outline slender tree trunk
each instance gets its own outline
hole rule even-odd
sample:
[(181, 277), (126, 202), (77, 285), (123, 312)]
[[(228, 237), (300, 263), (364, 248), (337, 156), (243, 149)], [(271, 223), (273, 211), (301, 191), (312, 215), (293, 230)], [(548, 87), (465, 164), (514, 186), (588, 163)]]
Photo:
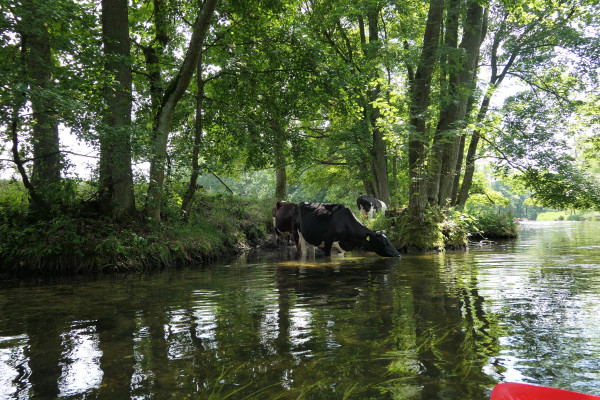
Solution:
[(444, 0), (430, 0), (430, 7), (428, 13), (426, 30), (424, 36), (422, 52), (414, 78), (411, 83), (410, 94), (410, 120), (412, 128), (409, 133), (408, 148), (410, 188), (409, 199), (409, 212), (416, 216), (423, 216), (427, 205), (427, 180), (425, 163), (427, 155), (427, 147), (428, 139), (426, 129), (427, 110), (430, 99), (430, 89), (436, 58), (442, 21)]
[[(475, 164), (477, 153), (478, 144), (480, 139), (480, 129), (478, 128), (473, 131), (466, 157), (465, 164), (465, 171), (460, 190), (458, 194), (457, 206), (459, 209), (463, 209), (468, 199), (474, 173), (475, 169)], [(486, 93), (478, 114), (477, 122), (481, 123), (487, 113), (492, 95), (495, 90), (495, 85), (490, 85)]]
[(11, 136), (13, 160), (21, 177), (24, 187), (28, 190), (30, 201), (36, 205), (34, 206), (29, 206), (33, 209), (39, 209), (48, 210), (50, 207), (43, 198), (37, 192), (35, 188), (31, 183), (28, 177), (24, 164), (21, 159), (19, 149), (19, 140), (18, 136), (19, 120), (18, 114), (22, 105), (14, 105), (11, 121)]
[[(451, 203), (452, 206), (457, 206), (458, 202), (458, 194), (460, 187), (460, 181), (463, 164), (465, 157), (465, 150), (467, 134), (466, 129), (463, 129), (460, 137), (460, 141), (458, 151), (458, 157), (456, 161), (456, 171), (452, 188)], [(466, 114), (468, 123), (470, 120), (469, 115), (471, 115), (476, 99), (474, 90), (470, 95), (467, 105), (467, 110)], [(476, 86), (477, 74), (476, 71), (472, 77), (472, 85)], [(482, 39), (485, 34), (485, 26), (482, 33)], [(483, 19), (487, 20), (487, 14), (488, 10), (486, 10), (486, 15)], [(484, 21), (484, 26), (487, 24)]]
[(194, 25), (191, 39), (184, 60), (178, 73), (170, 83), (163, 96), (160, 108), (155, 119), (153, 146), (153, 153), (151, 159), (148, 193), (145, 208), (145, 216), (154, 222), (160, 222), (161, 205), (165, 172), (165, 166), (168, 137), (175, 108), (187, 88), (195, 70), (208, 27), (216, 6), (217, 0), (206, 0)]
[(449, 0), (446, 18), (444, 41), (444, 50), (440, 51), (441, 55), (440, 60), (440, 116), (438, 122), (437, 128), (434, 134), (428, 161), (429, 176), (428, 183), (428, 203), (435, 205), (439, 204), (439, 197), (440, 181), (442, 166), (442, 156), (447, 139), (446, 135), (451, 116), (449, 108), (455, 100), (454, 96), (456, 96), (455, 80), (456, 72), (452, 68), (456, 68), (457, 58), (458, 35), (461, 0)]
[(276, 173), (276, 185), (275, 196), (277, 200), (285, 200), (287, 197), (287, 184), (286, 163), (285, 148), (284, 150), (285, 140), (280, 124), (276, 118), (272, 118), (270, 122), (274, 140), (274, 165)]
[(100, 140), (100, 182), (101, 186), (100, 207), (102, 213), (109, 215), (116, 221), (134, 213), (135, 209), (131, 160), (131, 142), (132, 78), (132, 73), (129, 59), (130, 55), (130, 47), (128, 17), (128, 0), (102, 0), (102, 24), (104, 51), (107, 58), (105, 69), (108, 83), (105, 85), (104, 92), (105, 107)]
[(27, 74), (31, 89), (29, 98), (32, 110), (32, 131), (31, 135), (33, 155), (33, 167), (31, 177), (31, 184), (39, 197), (43, 201), (43, 205), (36, 201), (29, 203), (32, 210), (42, 209), (51, 204), (59, 201), (61, 176), (62, 160), (59, 149), (58, 122), (54, 98), (51, 94), (52, 76), (50, 67), (52, 63), (50, 43), (47, 30), (43, 28), (42, 35), (24, 35), (24, 44)]
[(152, 41), (148, 46), (142, 47), (144, 55), (147, 73), (150, 87), (151, 105), (154, 115), (158, 114), (163, 96), (164, 86), (163, 80), (161, 74), (161, 67), (160, 60), (169, 41), (168, 29), (167, 25), (168, 17), (163, 4), (163, 0), (153, 0), (153, 7), (155, 35)]
[[(384, 139), (384, 135), (381, 129), (378, 125), (378, 121), (380, 114), (378, 108), (374, 107), (373, 103), (380, 95), (381, 89), (378, 83), (373, 89), (368, 89), (366, 94), (367, 102), (365, 109), (365, 119), (368, 124), (369, 130), (372, 136), (371, 160), (370, 167), (375, 196), (387, 204), (391, 203), (388, 175), (387, 162), (387, 145)], [(378, 24), (379, 14), (379, 9), (374, 6), (370, 6), (367, 11), (368, 33), (368, 43), (366, 43), (366, 35), (364, 29), (364, 23), (361, 16), (360, 23), (361, 41), (363, 45), (365, 58), (370, 62), (375, 60), (378, 56), (380, 44), (379, 41), (379, 28)], [(372, 73), (372, 79), (377, 79), (379, 75), (379, 69), (375, 67)]]
[[(483, 7), (476, 1), (471, 1), (468, 7), (463, 38), (460, 48), (464, 50), (465, 58), (463, 66), (459, 71), (456, 86), (458, 90), (457, 95), (459, 100), (456, 104), (455, 119), (450, 127), (452, 132), (463, 132), (465, 125), (465, 120), (468, 102), (475, 88), (474, 79), (479, 58), (480, 47), (485, 34)], [(461, 134), (454, 134), (444, 151), (442, 161), (442, 167), (440, 181), (440, 192), (439, 197), (440, 205), (446, 206), (451, 203), (454, 183), (457, 171), (457, 162), (461, 140)]]
[[(442, 110), (437, 129), (439, 133), (437, 137), (441, 138), (441, 144), (436, 147), (442, 150), (438, 155), (440, 164), (439, 175), (433, 178), (439, 180), (439, 191), (434, 198), (439, 205), (446, 206), (451, 202), (460, 142), (461, 133), (465, 125), (464, 121), (466, 114), (468, 100), (475, 88), (473, 84), (473, 78), (476, 68), (482, 37), (483, 9), (476, 1), (471, 1), (468, 7), (463, 36), (458, 55), (463, 56), (449, 57), (449, 82), (446, 107)], [(457, 38), (458, 23), (452, 25), (454, 30), (453, 37)], [(449, 44), (456, 50), (457, 41), (453, 39)]]
[[(477, 126), (482, 123), (487, 113), (493, 95), (495, 91), (501, 84), (503, 80), (521, 51), (520, 46), (517, 46), (504, 65), (501, 72), (498, 74), (499, 68), (497, 54), (504, 30), (502, 25), (497, 31), (492, 44), (491, 65), (492, 72), (489, 84), (480, 107), (477, 118)], [(477, 149), (481, 133), (479, 128), (473, 131), (465, 162), (465, 172), (458, 196), (456, 204), (458, 208), (463, 209), (468, 199), (474, 173), (475, 169), (475, 162), (477, 154)]]
[(451, 199), (452, 199), (451, 206), (456, 206), (458, 198), (458, 193), (462, 168), (463, 160), (464, 162), (466, 139), (466, 133), (463, 129), (463, 132), (460, 137), (458, 157), (456, 163), (456, 171), (452, 188), (452, 192)]
[(190, 178), (188, 187), (182, 201), (182, 210), (185, 215), (189, 215), (193, 201), (197, 186), (197, 182), (200, 171), (199, 162), (199, 152), (202, 139), (203, 121), (202, 110), (203, 112), (204, 86), (204, 82), (202, 78), (202, 54), (198, 61), (196, 76), (198, 91), (196, 99), (196, 114), (195, 127), (194, 144), (192, 154), (192, 172)]
[(368, 196), (377, 197), (376, 191), (373, 184), (372, 177), (369, 169), (367, 168), (366, 163), (360, 163), (360, 162), (356, 165), (362, 179), (364, 191)]

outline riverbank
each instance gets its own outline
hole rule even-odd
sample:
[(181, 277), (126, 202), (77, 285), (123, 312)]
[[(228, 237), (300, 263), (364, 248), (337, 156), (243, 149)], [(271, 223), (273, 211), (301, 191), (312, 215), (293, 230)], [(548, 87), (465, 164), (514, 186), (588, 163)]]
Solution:
[[(218, 194), (198, 196), (190, 215), (182, 216), (177, 207), (168, 208), (160, 225), (147, 224), (140, 215), (127, 222), (119, 223), (75, 212), (60, 214), (52, 218), (32, 220), (25, 214), (4, 218), (0, 227), (0, 272), (11, 275), (34, 274), (104, 273), (153, 270), (170, 266), (207, 264), (220, 258), (252, 249), (274, 246), (271, 209), (276, 200), (269, 198), (259, 199)], [(385, 230), (392, 243), (403, 252), (456, 250), (465, 249), (472, 238), (516, 237), (516, 229), (510, 216), (498, 214), (475, 217), (455, 212), (449, 214), (438, 211), (430, 213), (424, 230), (423, 222), (417, 224), (400, 209), (387, 216), (364, 222), (373, 230)]]
[(186, 264), (202, 264), (264, 244), (271, 235), (272, 218), (270, 210), (274, 201), (269, 199), (260, 200), (220, 195), (200, 197), (190, 216), (166, 215), (161, 225), (145, 224), (141, 215), (123, 223), (115, 223), (102, 218), (91, 218), (67, 213), (47, 220), (29, 221), (25, 218), (15, 218), (0, 225), (0, 272), (12, 274), (46, 274), (130, 271), (155, 269)]

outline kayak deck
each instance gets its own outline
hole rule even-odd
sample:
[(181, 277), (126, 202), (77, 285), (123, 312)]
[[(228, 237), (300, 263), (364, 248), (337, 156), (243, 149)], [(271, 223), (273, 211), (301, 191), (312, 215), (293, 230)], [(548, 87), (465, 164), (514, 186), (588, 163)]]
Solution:
[(566, 390), (520, 383), (502, 383), (495, 386), (492, 392), (490, 400), (600, 400), (600, 397)]

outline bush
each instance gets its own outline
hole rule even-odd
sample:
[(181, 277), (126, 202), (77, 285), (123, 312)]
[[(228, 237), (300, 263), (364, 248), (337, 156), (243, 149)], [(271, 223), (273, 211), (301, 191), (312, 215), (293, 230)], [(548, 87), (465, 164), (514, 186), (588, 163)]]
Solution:
[(502, 212), (502, 210), (496, 211), (492, 209), (485, 210), (482, 210), (479, 214), (475, 216), (476, 220), (477, 234), (484, 239), (503, 238), (516, 238), (518, 235), (518, 225), (514, 223), (514, 218), (511, 212)]
[(518, 230), (510, 213), (497, 213), (490, 210), (482, 212), (475, 216), (451, 209), (444, 211), (436, 207), (428, 209), (423, 217), (410, 215), (407, 209), (391, 211), (391, 218), (376, 219), (368, 224), (375, 229), (386, 229), (386, 221), (392, 243), (399, 249), (405, 251), (456, 250), (465, 249), (471, 237), (494, 238), (512, 238), (517, 236)]
[(424, 216), (413, 215), (408, 212), (408, 209), (403, 209), (392, 213), (392, 219), (393, 233), (389, 236), (393, 244), (400, 250), (409, 252), (414, 251), (441, 250), (445, 250), (445, 242), (444, 235), (440, 228), (440, 223), (445, 220), (442, 212), (436, 208), (429, 208)]

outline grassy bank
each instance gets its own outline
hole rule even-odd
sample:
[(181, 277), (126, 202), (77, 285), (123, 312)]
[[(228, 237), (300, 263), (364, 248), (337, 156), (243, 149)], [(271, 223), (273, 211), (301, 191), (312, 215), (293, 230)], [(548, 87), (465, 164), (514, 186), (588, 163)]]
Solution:
[[(85, 217), (75, 209), (51, 218), (33, 220), (25, 211), (6, 211), (0, 215), (0, 272), (12, 274), (44, 273), (49, 274), (87, 272), (142, 271), (177, 265), (206, 263), (227, 255), (238, 253), (273, 240), (271, 209), (275, 200), (270, 198), (258, 199), (217, 194), (197, 196), (191, 214), (182, 216), (177, 205), (164, 208), (163, 222), (158, 225), (147, 224), (140, 215), (125, 223), (115, 223), (102, 218)], [(453, 211), (448, 213), (434, 208), (418, 221), (405, 210), (391, 210), (389, 217), (380, 216), (364, 223), (373, 230), (385, 230), (392, 243), (401, 251), (461, 250), (467, 247), (470, 240), (517, 237), (517, 228), (509, 214), (494, 212), (480, 212), (475, 216)]]
[(600, 212), (588, 211), (558, 211), (554, 212), (546, 212), (538, 214), (536, 221), (585, 221), (600, 220)]
[(233, 197), (225, 195), (199, 197), (190, 215), (183, 219), (174, 209), (160, 225), (154, 226), (144, 223), (141, 216), (124, 223), (114, 223), (104, 219), (78, 216), (76, 212), (62, 214), (50, 219), (31, 221), (24, 215), (5, 215), (0, 226), (0, 271), (11, 273), (67, 273), (80, 272), (145, 270), (171, 265), (202, 263), (254, 246), (266, 238), (272, 225), (271, 208), (274, 201), (270, 199), (261, 200)]

